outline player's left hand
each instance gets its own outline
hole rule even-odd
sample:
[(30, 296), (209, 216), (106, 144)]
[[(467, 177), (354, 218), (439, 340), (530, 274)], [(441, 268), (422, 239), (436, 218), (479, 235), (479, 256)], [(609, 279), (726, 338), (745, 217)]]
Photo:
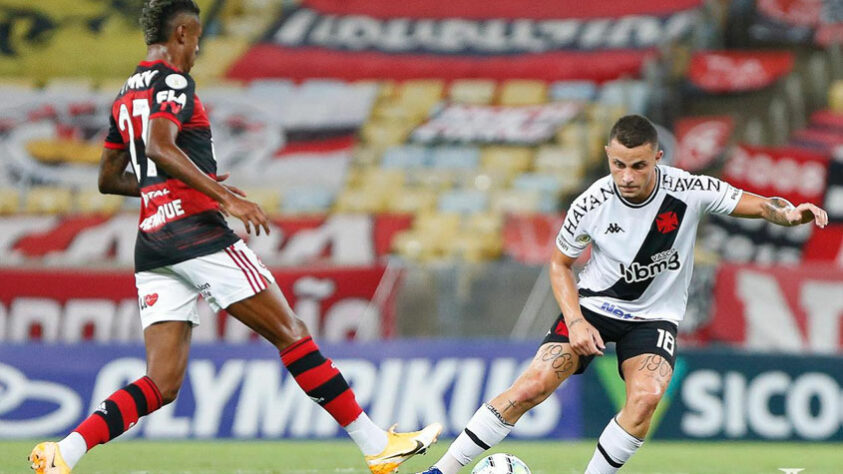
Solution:
[[(236, 186), (225, 184), (221, 185), (231, 192), (241, 197), (247, 197), (247, 194)], [(230, 177), (230, 173), (228, 172), (214, 176), (217, 182), (222, 182)]]
[(828, 224), (828, 217), (827, 212), (812, 203), (803, 203), (786, 211), (785, 215), (788, 221), (792, 225), (796, 225), (808, 223), (813, 220), (818, 227), (823, 228)]

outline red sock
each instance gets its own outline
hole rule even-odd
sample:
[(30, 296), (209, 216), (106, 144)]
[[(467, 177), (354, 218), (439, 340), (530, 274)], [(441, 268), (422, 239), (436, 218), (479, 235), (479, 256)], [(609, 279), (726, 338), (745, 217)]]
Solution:
[(79, 425), (75, 430), (85, 439), (88, 450), (99, 444), (103, 444), (118, 436), (133, 426), (141, 416), (144, 416), (156, 410), (162, 406), (162, 399), (159, 389), (149, 377), (145, 376), (117, 391), (101, 404), (98, 409)]
[(341, 426), (345, 427), (357, 418), (363, 411), (357, 402), (353, 392), (342, 375), (330, 359), (326, 359), (319, 351), (318, 347), (311, 337), (306, 337), (292, 344), (281, 352), (282, 361), (296, 381), (309, 397), (323, 407)]

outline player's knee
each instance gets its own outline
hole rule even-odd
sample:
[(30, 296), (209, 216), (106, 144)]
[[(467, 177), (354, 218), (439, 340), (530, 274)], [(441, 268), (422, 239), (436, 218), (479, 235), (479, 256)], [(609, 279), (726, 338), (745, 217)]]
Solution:
[(171, 379), (159, 377), (158, 380), (153, 379), (161, 395), (162, 401), (162, 405), (166, 405), (172, 402), (177, 398), (181, 385), (181, 380)]
[(289, 318), (289, 322), (282, 324), (274, 341), (270, 341), (280, 350), (283, 350), (292, 344), (310, 335), (306, 325), (302, 320), (296, 317)]
[(516, 383), (514, 387), (516, 397), (518, 402), (525, 404), (530, 407), (536, 406), (542, 402), (553, 392), (554, 388), (548, 385), (540, 374), (536, 374), (520, 378)]
[(650, 418), (656, 409), (663, 395), (663, 391), (659, 389), (643, 389), (635, 391), (631, 394), (627, 403), (627, 408), (632, 416), (642, 422)]

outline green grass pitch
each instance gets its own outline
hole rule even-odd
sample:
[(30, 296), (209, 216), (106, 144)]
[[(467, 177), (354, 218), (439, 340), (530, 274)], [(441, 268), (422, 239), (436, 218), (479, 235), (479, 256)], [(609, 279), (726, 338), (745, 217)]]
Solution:
[[(131, 440), (97, 448), (82, 460), (73, 474), (115, 473), (126, 474), (185, 474), (192, 473), (215, 474), (268, 474), (272, 473), (311, 474), (331, 473), (364, 474), (368, 472), (355, 446), (349, 441), (312, 442), (304, 441), (199, 441), (155, 442)], [(715, 442), (683, 442), (649, 441), (621, 472), (625, 474), (688, 473), (781, 473), (780, 468), (805, 468), (800, 474), (843, 473), (843, 444)], [(490, 452), (511, 452), (525, 461), (535, 474), (565, 474), (582, 473), (594, 449), (594, 441), (580, 442), (505, 442)], [(26, 441), (0, 441), (0, 473), (30, 473), (25, 459), (34, 443)], [(434, 463), (446, 449), (450, 440), (442, 440), (428, 454), (411, 459), (399, 470), (403, 474), (418, 472)]]

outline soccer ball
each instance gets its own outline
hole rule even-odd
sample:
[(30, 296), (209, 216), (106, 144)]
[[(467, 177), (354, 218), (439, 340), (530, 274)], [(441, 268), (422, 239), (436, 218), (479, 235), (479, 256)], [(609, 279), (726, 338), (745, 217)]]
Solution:
[(531, 474), (530, 470), (523, 461), (513, 455), (504, 453), (495, 453), (481, 460), (472, 470), (472, 474)]

